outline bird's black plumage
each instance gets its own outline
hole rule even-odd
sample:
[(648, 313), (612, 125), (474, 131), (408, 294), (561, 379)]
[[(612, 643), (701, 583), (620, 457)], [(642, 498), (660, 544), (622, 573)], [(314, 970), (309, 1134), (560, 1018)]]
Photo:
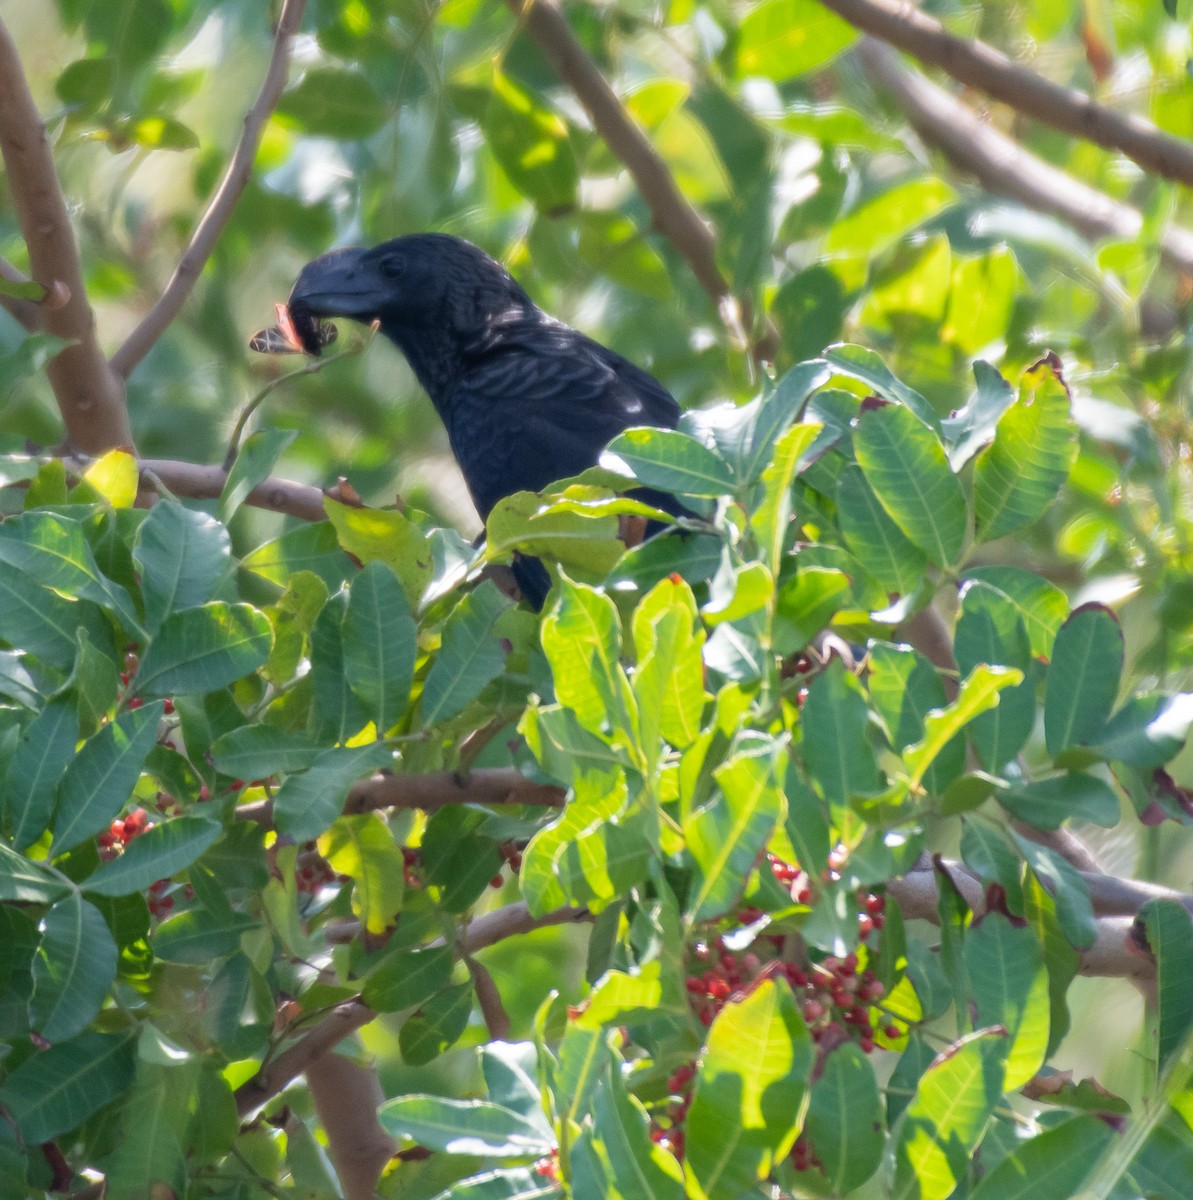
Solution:
[[(604, 447), (620, 432), (634, 426), (675, 427), (679, 405), (659, 382), (621, 356), (543, 312), (501, 265), (465, 240), (442, 234), (416, 234), (398, 238), (372, 248), (344, 248), (319, 257), (304, 267), (288, 300), (296, 334), (313, 354), (321, 348), (312, 336), (321, 317), (343, 316), (378, 325), (405, 356), (446, 426), (451, 446), (482, 520), (500, 499), (519, 490), (535, 491), (594, 465)], [(528, 599), (540, 608), (550, 580), (537, 560), (515, 561), (515, 573)], [(668, 507), (682, 512), (669, 497)]]

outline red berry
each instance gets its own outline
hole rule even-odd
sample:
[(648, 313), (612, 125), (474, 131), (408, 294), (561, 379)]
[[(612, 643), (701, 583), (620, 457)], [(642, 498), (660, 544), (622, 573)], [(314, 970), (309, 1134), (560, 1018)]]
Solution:
[(144, 703), (143, 699), (139, 697), (134, 697), (128, 701), (128, 709), (133, 710), (138, 709), (142, 707)]
[(807, 1023), (811, 1023), (819, 1019), (826, 1011), (824, 1007), (818, 1000), (810, 999), (803, 1004), (803, 1017)]
[(490, 881), (489, 887), (496, 889), (501, 887), (503, 883), (502, 875), (496, 874)]
[(167, 697), (163, 702), (163, 710), (166, 715), (172, 715), (175, 711), (175, 706), (172, 700)]
[(864, 905), (867, 911), (872, 915), (884, 912), (885, 908), (885, 897), (878, 895), (870, 894), (865, 898)]

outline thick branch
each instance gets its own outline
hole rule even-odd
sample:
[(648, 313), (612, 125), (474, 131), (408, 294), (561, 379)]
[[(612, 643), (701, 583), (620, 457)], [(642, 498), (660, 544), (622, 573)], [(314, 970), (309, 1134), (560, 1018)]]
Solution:
[(245, 118), (242, 135), (227, 169), (198, 224), (178, 265), (159, 299), (111, 358), (111, 368), (122, 378), (127, 378), (178, 314), (190, 293), (249, 180), (264, 127), (286, 86), (291, 44), (302, 17), (306, 0), (285, 0), (277, 27), (273, 49), (261, 91)]
[[(710, 296), (733, 331), (737, 301), (716, 262), (716, 242), (709, 225), (682, 194), (668, 168), (647, 137), (622, 104), (601, 71), (575, 37), (555, 0), (507, 0), (509, 6), (541, 49), (556, 74), (575, 94), (613, 155), (626, 167), (651, 211), (654, 225), (688, 264), (703, 290)], [(755, 356), (764, 360), (774, 357), (775, 333), (769, 328), (754, 346)], [(740, 300), (740, 323), (749, 333), (753, 318), (746, 300)]]
[[(918, 133), (928, 142), (939, 147), (951, 161), (974, 174), (988, 191), (1016, 199), (1031, 208), (1056, 216), (1092, 240), (1104, 238), (1127, 240), (1139, 237), (1144, 223), (1139, 211), (1092, 188), (1025, 150), (1016, 142), (994, 129), (949, 93), (905, 66), (890, 48), (870, 37), (861, 41), (856, 50), (869, 76), (889, 93)], [(1193, 272), (1193, 232), (1174, 226), (1161, 235), (1159, 249), (1162, 256), (1173, 268)]]
[(858, 28), (941, 69), (961, 83), (979, 89), (1019, 111), (1065, 132), (1126, 155), (1146, 170), (1193, 187), (1193, 144), (1165, 133), (1146, 120), (1105, 107), (1078, 90), (1058, 85), (1019, 65), (989, 45), (973, 39), (961, 39), (947, 32), (938, 22), (902, 0), (820, 0), (827, 7)]
[(62, 307), (41, 310), (42, 329), (71, 342), (45, 368), (65, 424), (67, 440), (76, 449), (92, 455), (132, 441), (122, 381), (105, 362), (96, 337), (94, 315), (87, 301), (77, 245), (52, 158), (46, 129), (30, 93), (18, 54), (5, 25), (0, 20), (0, 145), (10, 190), (29, 255), (32, 277), (45, 286), (60, 282), (70, 294)]
[[(450, 771), (444, 771), (421, 774), (378, 774), (357, 783), (350, 791), (344, 809), (345, 813), (357, 813), (381, 809), (417, 809), (432, 813), (449, 804), (467, 803), (527, 805), (546, 807), (562, 807), (565, 790), (552, 785), (536, 783), (523, 777), (514, 767), (476, 769), (465, 775)], [(273, 822), (271, 801), (266, 800), (240, 806), (237, 810), (238, 819), (249, 820), (268, 826)]]
[[(1127, 978), (1142, 985), (1155, 979), (1155, 964), (1151, 959), (1132, 950), (1129, 935), (1133, 919), (1128, 916), (1102, 916), (1096, 920), (1097, 934), (1093, 946), (1079, 952), (1081, 975), (1111, 978)], [(923, 919), (936, 924), (939, 919), (937, 904), (939, 881), (934, 869), (926, 867), (916, 869), (888, 884), (888, 893), (898, 902), (905, 917)], [(960, 862), (947, 862), (949, 875), (971, 909), (976, 913), (985, 912), (985, 888), (981, 881)]]
[[(331, 1050), (340, 1042), (374, 1019), (377, 1014), (357, 998), (338, 1006), (284, 1051), (265, 1065), (257, 1075), (237, 1089), (235, 1095), (239, 1116), (245, 1117), (257, 1110), (278, 1094), (313, 1063)], [(525, 903), (516, 903), (474, 919), (462, 933), (458, 948), (461, 952), (474, 953), (508, 937), (555, 925), (571, 923), (589, 919), (591, 915), (585, 909), (561, 908), (538, 918), (532, 917)]]

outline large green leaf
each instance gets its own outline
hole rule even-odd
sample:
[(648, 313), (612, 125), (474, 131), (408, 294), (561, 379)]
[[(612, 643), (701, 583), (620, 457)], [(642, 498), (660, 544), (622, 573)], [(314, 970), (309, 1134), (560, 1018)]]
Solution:
[(837, 490), (838, 519), (845, 542), (873, 577), (889, 591), (906, 595), (915, 591), (922, 580), (927, 562), (924, 552), (910, 540), (883, 507), (860, 466), (855, 463), (846, 467), (839, 480)]
[(905, 406), (890, 404), (862, 412), (853, 438), (855, 454), (867, 480), (885, 510), (900, 528), (938, 567), (949, 567), (958, 562), (967, 539), (968, 510), (962, 486), (950, 468), (942, 445), (934, 431)]
[(1018, 1145), (990, 1171), (970, 1194), (972, 1200), (1069, 1200), (1081, 1194), (1081, 1185), (1115, 1135), (1109, 1123), (1091, 1115), (1078, 1115), (1053, 1128), (1043, 1130)]
[(284, 94), (278, 104), (278, 112), (305, 132), (317, 136), (346, 139), (366, 137), (375, 132), (388, 118), (387, 106), (365, 75), (358, 71), (328, 66), (317, 66), (308, 70), (297, 85)]
[(827, 670), (817, 676), (810, 686), (801, 714), (802, 743), (801, 753), (811, 775), (831, 803), (847, 806), (851, 796), (877, 791), (881, 783), (873, 753), (868, 742), (869, 715), (865, 698), (856, 677), (847, 671), (839, 659), (834, 657)]
[(394, 1012), (415, 1006), (448, 985), (451, 976), (453, 957), (451, 949), (445, 946), (419, 949), (395, 951), (386, 956), (366, 980), (362, 993), (363, 1002), (380, 1012)]
[(1027, 630), (1032, 656), (1047, 658), (1051, 656), (1054, 639), (1069, 610), (1068, 600), (1061, 589), (1032, 572), (1009, 566), (967, 568), (966, 578), (983, 582), (1017, 610)]
[(515, 1112), (496, 1104), (481, 1100), (454, 1100), (428, 1095), (407, 1095), (387, 1102), (378, 1110), (378, 1118), (383, 1128), (393, 1136), (410, 1138), (426, 1148), (451, 1154), (519, 1158), (543, 1154), (553, 1149), (553, 1144), (537, 1127)]
[(0, 1086), (0, 1099), (28, 1142), (46, 1142), (76, 1127), (98, 1110), (124, 1092), (132, 1081), (135, 1061), (135, 1039), (127, 1033), (101, 1033), (89, 1032), (40, 1052), (26, 1059)]
[(713, 497), (733, 492), (734, 480), (728, 464), (713, 450), (686, 434), (675, 430), (655, 428), (635, 428), (622, 433), (610, 443), (604, 461), (616, 467), (619, 459), (638, 481), (649, 486), (688, 495)]
[(302, 770), (310, 766), (321, 751), (306, 737), (287, 732), (272, 725), (242, 725), (221, 736), (211, 747), (212, 762), (221, 773), (234, 777), (251, 780)]
[(341, 813), (352, 784), (362, 777), (392, 763), (392, 754), (383, 744), (374, 743), (364, 746), (348, 748), (332, 748), (321, 751), (306, 771), (290, 775), (274, 795), (274, 817), (278, 830), (301, 842), (313, 839), (323, 833)]
[(1068, 748), (1092, 744), (1104, 728), (1117, 698), (1123, 666), (1124, 646), (1122, 630), (1114, 614), (1101, 604), (1086, 604), (1074, 611), (1058, 632), (1049, 669), (1044, 708), (1045, 739), (1049, 754), (1055, 759)]
[(115, 976), (117, 965), (117, 948), (101, 913), (77, 893), (71, 893), (48, 909), (42, 924), (42, 940), (33, 964), (34, 991), (30, 1004), (30, 1016), (33, 1027), (48, 1043), (64, 1042), (82, 1032), (97, 1014)]
[(508, 605), (492, 582), (486, 581), (456, 606), (445, 624), (442, 644), (425, 682), (422, 697), (422, 720), (427, 725), (456, 716), (493, 679), (500, 674), (505, 664), (506, 652), (493, 630), (495, 622)]
[(374, 722), (378, 736), (384, 735), (401, 717), (408, 703), (416, 652), (417, 630), (403, 591), (392, 569), (383, 562), (375, 561), (366, 566), (352, 582), (342, 628), (344, 667), (349, 684)]
[(271, 626), (265, 615), (251, 605), (214, 602), (176, 612), (166, 618), (147, 648), (131, 686), (136, 693), (145, 696), (164, 696), (215, 691), (258, 669), (267, 660), (272, 640)]
[(79, 732), (79, 723), (76, 706), (67, 698), (53, 700), (24, 730), (9, 764), (4, 786), (6, 796), (20, 801), (9, 805), (12, 844), (18, 850), (24, 850), (40, 837), (49, 824), (59, 783), (74, 755)]
[(800, 1126), (813, 1056), (811, 1039), (785, 980), (765, 979), (740, 999), (731, 999), (718, 1014), (709, 1031), (686, 1124), (687, 1163), (709, 1200), (736, 1200), (750, 1192), (790, 1150)]
[(1002, 1030), (982, 1030), (955, 1043), (925, 1071), (895, 1133), (893, 1196), (897, 1200), (945, 1200), (965, 1177), (971, 1157), (1003, 1092), (1004, 1064), (1010, 1041)]
[(760, 735), (740, 741), (737, 752), (714, 771), (720, 794), (702, 808), (686, 813), (682, 824), (688, 847), (697, 868), (687, 904), (687, 918), (692, 924), (722, 916), (739, 901), (745, 877), (765, 847), (773, 829), (783, 815), (783, 800), (780, 783), (786, 768), (786, 754), (770, 739)]
[(153, 507), (140, 526), (133, 556), (141, 571), (142, 593), (148, 627), (153, 633), (172, 612), (204, 604), (211, 598), (231, 564), (231, 540), (226, 529), (207, 514), (187, 509), (175, 502), (161, 501)]
[(1139, 918), (1143, 921), (1148, 946), (1156, 960), (1158, 1024), (1156, 1034), (1156, 1057), (1158, 1070), (1162, 1073), (1185, 1043), (1193, 1023), (1193, 998), (1187, 985), (1193, 966), (1193, 922), (1187, 909), (1179, 901), (1168, 899), (1152, 899), (1140, 911)]
[(154, 744), (164, 707), (160, 701), (121, 714), (113, 723), (103, 727), (86, 742), (66, 768), (60, 784), (58, 808), (54, 826), (53, 853), (58, 854), (70, 849), (102, 830), (126, 804), (139, 778), (147, 756)]
[(974, 476), (974, 503), (978, 537), (985, 542), (1001, 537), (1037, 519), (1045, 512), (1068, 477), (1078, 453), (1077, 428), (1070, 411), (1070, 397), (1058, 369), (1059, 365), (1050, 355), (1025, 372), (1017, 401), (1000, 417), (993, 443), (978, 456)]
[(804, 1129), (835, 1194), (845, 1194), (864, 1183), (879, 1167), (884, 1147), (882, 1105), (872, 1063), (857, 1044), (848, 1041), (826, 1053), (820, 1075), (813, 1081)]
[(167, 878), (188, 867), (222, 835), (223, 827), (217, 822), (201, 816), (184, 815), (161, 821), (132, 840), (119, 858), (105, 864), (82, 884), (85, 890), (94, 895), (120, 896), (143, 890), (157, 880)]

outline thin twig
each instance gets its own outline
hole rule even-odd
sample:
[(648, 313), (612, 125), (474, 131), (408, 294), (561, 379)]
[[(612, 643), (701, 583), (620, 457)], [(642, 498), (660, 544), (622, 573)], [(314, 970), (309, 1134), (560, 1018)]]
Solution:
[[(655, 226), (688, 264), (702, 288), (714, 302), (730, 331), (740, 338), (743, 329), (750, 335), (754, 318), (747, 298), (734, 298), (731, 287), (716, 263), (716, 242), (711, 228), (679, 189), (667, 165), (618, 98), (601, 71), (575, 37), (555, 0), (506, 0), (511, 9), (540, 48), (557, 75), (575, 94), (613, 155), (626, 167), (650, 210)], [(774, 330), (767, 327), (753, 343), (752, 352), (758, 361), (773, 359), (777, 339)]]
[[(1013, 198), (1034, 209), (1054, 215), (1092, 240), (1107, 238), (1126, 240), (1140, 237), (1143, 227), (1142, 213), (1085, 184), (1034, 155), (991, 126), (949, 93), (902, 63), (896, 53), (880, 41), (866, 37), (857, 45), (857, 54), (869, 77), (887, 91), (925, 142), (938, 146), (953, 163), (973, 173), (988, 191)], [(1160, 235), (1160, 256), (1176, 269), (1193, 272), (1193, 231), (1172, 226)]]
[(32, 277), (48, 288), (59, 282), (69, 294), (64, 305), (42, 309), (42, 329), (72, 342), (49, 362), (46, 369), (72, 447), (91, 455), (132, 442), (122, 380), (106, 363), (96, 336), (94, 315), (87, 300), (77, 244), (55, 168), (45, 126), (32, 98), (16, 47), (0, 19), (0, 149), (5, 165), (8, 185), (28, 251)]
[(291, 44), (302, 18), (305, 0), (285, 0), (277, 26), (271, 57), (260, 93), (244, 119), (243, 132), (227, 169), (193, 233), (189, 243), (161, 296), (110, 360), (111, 368), (122, 378), (127, 378), (178, 314), (190, 293), (249, 180), (265, 124), (274, 110), (287, 82)]
[(1078, 90), (1056, 84), (1013, 61), (980, 40), (959, 38), (947, 32), (937, 21), (903, 0), (821, 0), (822, 4), (858, 28), (941, 69), (961, 83), (976, 88), (1022, 112), (1064, 132), (1126, 155), (1149, 172), (1193, 186), (1193, 144), (1165, 133), (1146, 120), (1105, 107)]

